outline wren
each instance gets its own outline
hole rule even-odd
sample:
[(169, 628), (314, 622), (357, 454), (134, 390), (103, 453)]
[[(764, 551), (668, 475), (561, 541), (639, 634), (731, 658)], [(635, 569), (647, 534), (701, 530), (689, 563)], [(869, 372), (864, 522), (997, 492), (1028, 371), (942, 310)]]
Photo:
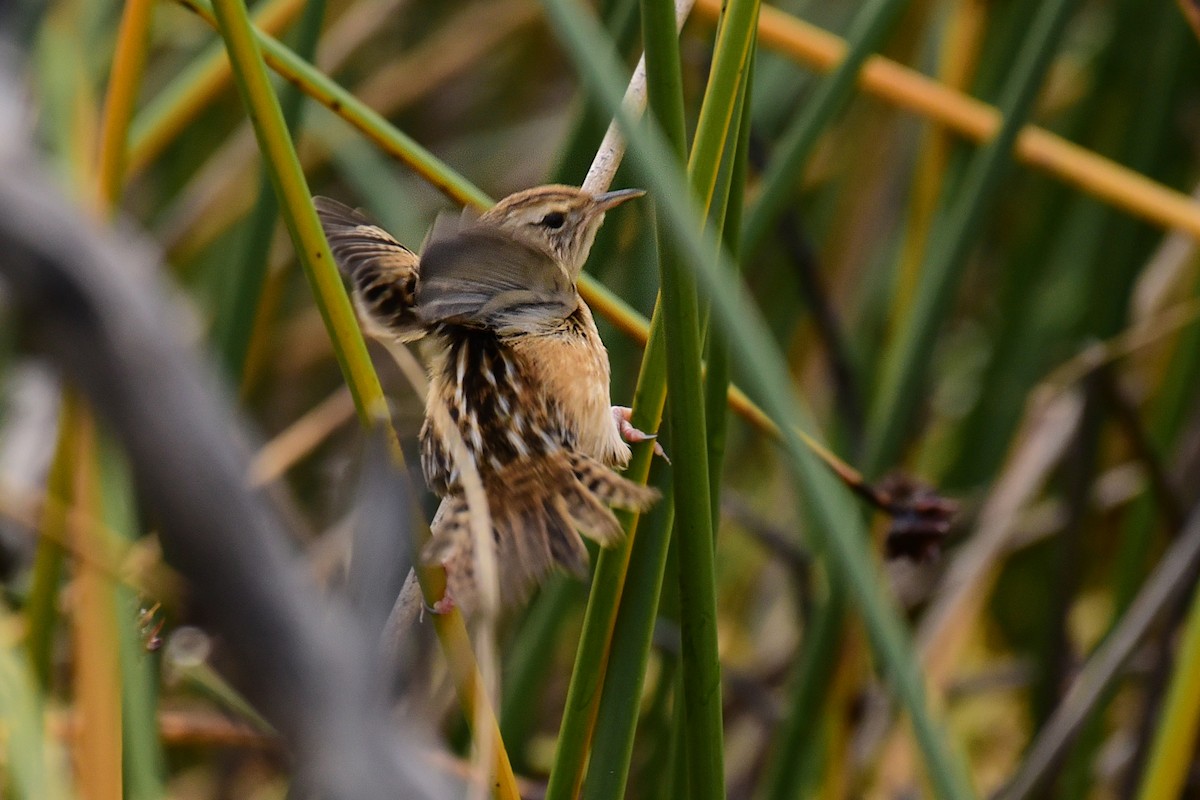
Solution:
[(585, 576), (589, 558), (580, 533), (607, 547), (619, 540), (623, 530), (610, 508), (644, 511), (659, 498), (658, 492), (622, 477), (614, 470), (629, 463), (630, 443), (652, 438), (630, 425), (628, 408), (609, 405), (609, 361), (589, 308), (575, 285), (606, 211), (644, 192), (631, 189), (595, 194), (569, 186), (547, 185), (509, 195), (484, 214), (442, 215), (435, 223), (419, 257), (357, 211), (327, 198), (316, 198), (316, 208), (337, 264), (348, 282), (364, 331), (374, 338), (404, 342), (431, 338), (430, 387), (421, 434), (422, 468), (429, 487), (443, 499), (422, 558), (446, 567), (449, 601), (470, 613), (479, 602), (474, 575), (474, 541), (462, 479), (465, 466), (454, 454), (468, 457), (485, 490), (491, 522), (502, 604), (518, 603), (556, 567)]

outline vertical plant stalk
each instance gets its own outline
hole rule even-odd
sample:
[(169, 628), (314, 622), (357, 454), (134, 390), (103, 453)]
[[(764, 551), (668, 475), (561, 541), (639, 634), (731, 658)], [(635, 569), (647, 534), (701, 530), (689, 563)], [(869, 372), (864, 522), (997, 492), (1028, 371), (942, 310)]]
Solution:
[(619, 800), (626, 796), (626, 789), (654, 629), (658, 611), (675, 508), (670, 469), (664, 462), (657, 461), (652, 466), (650, 483), (663, 487), (663, 496), (659, 504), (640, 519), (637, 536), (632, 544), (626, 581), (613, 630), (611, 656), (605, 672), (595, 726), (596, 734), (586, 780), (586, 796), (594, 800)]
[[(625, 534), (621, 544), (600, 551), (595, 569), (576, 656), (569, 685), (546, 795), (546, 800), (569, 800), (579, 796), (595, 728), (611, 648), (612, 638), (633, 546), (636, 542), (640, 525), (639, 514), (617, 512)], [(666, 398), (664, 374), (666, 357), (661, 325), (652, 324), (632, 405), (632, 423), (642, 431), (658, 431)], [(636, 446), (625, 477), (640, 483), (647, 482), (654, 449), (648, 443)], [(654, 317), (656, 322), (660, 313), (656, 306)]]
[(998, 103), (1004, 120), (995, 138), (972, 159), (944, 218), (935, 226), (933, 238), (936, 243), (926, 259), (913, 303), (884, 354), (882, 379), (869, 417), (866, 471), (870, 475), (889, 467), (899, 456), (920, 398), (927, 394), (922, 388), (931, 349), (965, 267), (970, 248), (1012, 158), (1013, 145), (1028, 116), (1075, 4), (1072, 0), (1054, 0), (1041, 5)]
[(746, 79), (757, 28), (759, 3), (746, 0), (730, 0), (721, 19), (709, 79), (702, 102), (694, 140), (687, 162), (689, 179), (705, 211), (711, 207), (715, 188), (728, 141), (738, 135), (735, 120), (740, 107), (741, 87)]
[[(56, 737), (46, 737), (46, 691), (32, 671), (20, 647), (8, 643), (0, 649), (0, 716), (5, 720), (6, 732), (2, 746), (6, 772), (5, 783), (15, 797), (42, 800), (67, 800), (78, 796), (67, 791), (69, 781), (66, 760)], [(5, 605), (0, 618), (0, 624), (17, 627), (22, 623)]]
[[(675, 502), (675, 539), (679, 563), (683, 693), (688, 716), (685, 738), (690, 788), (696, 797), (725, 797), (721, 676), (717, 639), (715, 548), (705, 405), (702, 371), (702, 335), (696, 277), (668, 232), (672, 223), (656, 203), (660, 250), (660, 293), (667, 360), (667, 403), (676, 461), (673, 478)], [(711, 205), (727, 143), (737, 138), (736, 121), (756, 30), (759, 4), (756, 0), (732, 0), (725, 9), (714, 50), (713, 64), (701, 107), (692, 149), (687, 161), (687, 179), (706, 217)], [(681, 67), (676, 36), (666, 36), (665, 11), (648, 2), (643, 4), (647, 49), (658, 47), (656, 70), (648, 52), (651, 103), (674, 151), (682, 158), (685, 146)], [(658, 18), (659, 35), (651, 39), (654, 18)]]
[(71, 508), (67, 526), (73, 548), (89, 555), (78, 563), (74, 580), (72, 626), (75, 655), (74, 691), (76, 708), (83, 721), (77, 733), (76, 763), (85, 800), (122, 800), (122, 752), (121, 676), (118, 649), (113, 645), (118, 639), (116, 592), (108, 575), (94, 564), (108, 562), (101, 549), (103, 540), (91, 521), (98, 519), (99, 493), (95, 425), (89, 414), (81, 411), (72, 450), (74, 473)]
[[(659, 209), (658, 221), (664, 330), (668, 354), (668, 406), (677, 464), (674, 471), (676, 507), (675, 533), (680, 585), (682, 699), (687, 709), (687, 725), (683, 733), (690, 791), (698, 797), (725, 797), (721, 676), (716, 630), (716, 593), (713, 483), (710, 476), (707, 409), (694, 398), (704, 397), (705, 386), (701, 370), (702, 331), (695, 275), (668, 232), (672, 222)], [(728, 142), (737, 140), (737, 118), (757, 26), (759, 3), (733, 0), (726, 6), (719, 29), (709, 80), (701, 106), (695, 137), (687, 162), (688, 181), (707, 217), (725, 154), (734, 152)], [(658, 117), (676, 151), (683, 151), (682, 99), (678, 109), (671, 107), (681, 93), (678, 48), (673, 39), (660, 57), (664, 65), (659, 77), (668, 96), (657, 102)], [(729, 186), (720, 204), (726, 205)]]
[[(207, 48), (153, 98), (149, 101), (133, 122), (128, 149), (128, 176), (137, 176), (157, 158), (168, 145), (178, 137), (196, 117), (230, 85), (233, 75), (222, 43), (218, 40)], [(268, 34), (274, 34), (284, 29), (301, 11), (303, 0), (265, 0), (257, 4), (252, 14), (253, 25), (259, 30)]]
[(843, 591), (834, 592), (810, 615), (796, 668), (789, 707), (789, 714), (775, 738), (765, 781), (765, 800), (785, 800), (807, 796), (814, 777), (814, 757), (824, 746), (820, 721), (828, 716), (821, 712), (828, 704), (829, 685), (833, 670), (839, 659), (845, 616)]
[(101, 131), (98, 170), (98, 206), (106, 213), (118, 205), (124, 181), (128, 135), (146, 58), (150, 24), (156, 0), (127, 0), (121, 20), (105, 104)]
[[(212, 335), (215, 347), (232, 381), (246, 389), (245, 367), (266, 278), (271, 244), (279, 216), (279, 203), (272, 189), (267, 167), (260, 168), (258, 200), (243, 228), (241, 258), (233, 260), (221, 294), (222, 302), (216, 310)], [(295, 49), (298, 55), (311, 61), (315, 52), (326, 7), (326, 0), (307, 0), (296, 33)], [(280, 103), (286, 128), (296, 141), (302, 117), (304, 96), (296, 86), (289, 84), (281, 90)]]
[[(641, 523), (630, 554), (628, 573), (614, 629), (611, 653), (605, 676), (596, 723), (597, 732), (586, 783), (589, 798), (619, 798), (625, 795), (640, 707), (663, 584), (674, 514), (673, 480), (662, 474), (666, 465), (656, 461), (650, 482), (664, 487), (663, 501)], [(719, 473), (712, 465), (720, 462), (727, 404), (728, 371), (720, 368), (721, 358), (712, 356), (715, 331), (709, 331), (709, 355), (705, 377), (707, 440), (710, 456), (710, 489), (713, 519), (718, 519)], [(724, 187), (718, 182), (715, 201), (727, 196), (725, 233), (736, 237), (744, 172), (748, 125), (748, 106), (745, 101), (748, 80), (738, 86), (741, 127), (736, 137), (730, 137), (725, 159), (737, 162), (728, 170), (723, 169)], [(660, 717), (668, 689), (675, 681), (660, 679), (656, 704)], [(662, 368), (646, 360), (642, 375), (661, 374)]]
[[(157, 661), (146, 649), (139, 621), (139, 600), (136, 590), (114, 579), (114, 573), (108, 572), (115, 602), (111, 612), (116, 615), (118, 634), (117, 644), (121, 668), (124, 741), (124, 784), (126, 800), (158, 800), (164, 796), (166, 767), (159, 736), (158, 711), (158, 678)], [(138, 536), (134, 489), (129, 469), (117, 444), (111, 437), (100, 436), (96, 450), (99, 470), (101, 525), (93, 526), (94, 535), (108, 544), (107, 550), (114, 555), (109, 563), (121, 563), (117, 552), (126, 553)]]
[[(636, 535), (637, 516), (631, 516), (626, 526), (627, 537), (620, 547), (600, 553), (563, 720), (547, 797), (551, 798), (576, 796), (584, 776), (583, 767), (595, 728), (597, 711), (610, 653), (610, 646), (631, 551)], [(657, 430), (665, 399), (662, 308), (656, 305), (634, 403), (634, 424), (647, 431)], [(613, 123), (589, 174), (589, 189), (598, 190), (605, 187), (619, 164), (620, 152), (606, 152), (621, 145), (623, 138)], [(676, 37), (689, 4), (678, 2), (655, 7), (656, 19), (660, 24), (654, 37), (671, 43), (675, 71), (679, 70)], [(718, 159), (727, 131), (714, 124), (723, 117), (727, 125), (733, 110), (722, 110), (719, 103), (712, 106), (706, 137), (719, 136)], [(648, 469), (649, 448), (636, 453), (628, 474), (636, 480), (644, 480)], [(640, 78), (636, 75), (624, 94), (623, 107), (630, 113), (637, 111)], [(706, 172), (701, 181), (708, 187), (703, 193), (705, 205), (712, 202), (712, 189), (719, 163), (703, 164), (713, 172), (710, 178)], [(679, 143), (680, 158), (684, 148), (682, 128), (682, 98), (680, 94), (677, 116), (680, 122)], [(728, 66), (713, 70), (714, 75), (728, 73)], [(642, 64), (655, 55), (650, 46)], [(654, 74), (654, 64), (647, 64), (647, 74)], [(718, 45), (726, 53), (731, 45)], [(748, 47), (742, 44), (743, 56)]]
[[(746, 179), (748, 174), (751, 115), (751, 89), (753, 81), (756, 46), (752, 42), (747, 50), (743, 79), (738, 84), (735, 116), (738, 124), (727, 138), (716, 194), (724, 203), (710, 211), (710, 216), (719, 222), (718, 233), (730, 253), (740, 254), (740, 239)], [(722, 478), (729, 418), (729, 393), (731, 381), (731, 365), (727, 338), (719, 327), (711, 325), (711, 308), (702, 297), (702, 334), (705, 339), (705, 366), (704, 383), (707, 432), (706, 436), (709, 458), (711, 516), (714, 522), (714, 535), (719, 529)], [(757, 34), (757, 21), (753, 25), (753, 35)]]
[(1187, 778), (1193, 766), (1197, 732), (1200, 728), (1200, 592), (1193, 590), (1193, 599), (1175, 663), (1173, 676), (1167, 694), (1160, 725), (1155, 735), (1146, 773), (1137, 795), (1138, 800), (1153, 800), (1160, 798), (1180, 797)]
[(314, 299), (329, 332), (336, 358), (346, 378), (362, 425), (370, 425), (373, 420), (387, 418), (386, 403), (352, 310), (311, 204), (311, 195), (286, 129), (278, 100), (267, 77), (258, 46), (241, 0), (217, 0), (213, 6), (222, 37), (226, 45), (239, 89), (249, 113), (276, 192), (280, 199), (283, 216), (296, 247), (298, 257), (313, 289)]
[(46, 497), (39, 524), (39, 536), (31, 586), (26, 608), (28, 631), (26, 646), (32, 674), (43, 691), (50, 687), (55, 626), (58, 620), (58, 598), (64, 560), (63, 542), (68, 541), (66, 529), (66, 511), (69, 502), (71, 473), (71, 443), (75, 441), (80, 411), (77, 397), (71, 392), (62, 392), (58, 422), (58, 440), (47, 480)]
[[(403, 457), (387, 416), (387, 405), (327, 243), (319, 225), (305, 178), (285, 126), (279, 103), (267, 77), (262, 53), (242, 0), (217, 0), (213, 7), (221, 35), (226, 44), (234, 74), (270, 172), (284, 218), (312, 289), (363, 426), (383, 425), (398, 465), (403, 469)], [(457, 610), (437, 616), (435, 627), (455, 679), (456, 689), (469, 719), (486, 718), (489, 738), (495, 743), (494, 758), (497, 797), (519, 799), (510, 763), (500, 740), (496, 720), (485, 695), (461, 614)], [(435, 603), (445, 592), (445, 572), (439, 568), (423, 567), (417, 571), (425, 601)], [(418, 525), (416, 548), (420, 549), (427, 541), (428, 529)]]
[(820, 135), (853, 93), (861, 70), (868, 57), (878, 49), (909, 0), (870, 0), (857, 14), (847, 35), (849, 49), (832, 75), (820, 83), (813, 98), (807, 101), (802, 111), (784, 134), (762, 183), (762, 188), (747, 217), (742, 241), (745, 252), (752, 253), (756, 251), (792, 194), (801, 173)]
[[(104, 632), (111, 636), (106, 646), (116, 660), (116, 681), (110, 688), (119, 704), (118, 744), (125, 752), (117, 751), (118, 791), (133, 800), (149, 800), (163, 795), (165, 766), (158, 735), (157, 706), (157, 674), (146, 659), (136, 627), (136, 603), (130, 592), (90, 566), (81, 565), (77, 580), (82, 586), (95, 580), (103, 584), (103, 591), (95, 586), (83, 612), (87, 617), (108, 616)], [(129, 134), (147, 57), (154, 0), (128, 0), (122, 14), (104, 104), (98, 157), (96, 208), (105, 219), (115, 216), (125, 184)], [(73, 465), (83, 486), (74, 496), (76, 508), (88, 510), (85, 519), (121, 518), (116, 527), (131, 540), (136, 537), (132, 511), (135, 502), (127, 468), (114, 453), (102, 454), (94, 424), (87, 410), (66, 414), (63, 435), (80, 437)], [(110, 549), (109, 537), (96, 525), (86, 523), (91, 548)], [(93, 658), (81, 648), (76, 656), (83, 660)], [(69, 408), (75, 401), (63, 400)]]
[[(919, 280), (920, 270), (950, 166), (950, 160), (956, 141), (944, 124), (931, 122), (922, 133), (913, 182), (913, 191), (908, 211), (893, 308), (901, 310), (910, 306)], [(939, 55), (939, 76), (941, 84), (962, 93), (969, 90), (988, 17), (987, 7), (979, 0), (967, 0), (951, 9)]]
[(628, 157), (655, 197), (657, 206), (670, 220), (669, 233), (706, 285), (715, 316), (730, 337), (735, 363), (740, 363), (751, 388), (761, 396), (767, 413), (783, 422), (780, 428), (798, 488), (810, 503), (817, 523), (812, 532), (850, 588), (850, 595), (860, 608), (883, 672), (909, 712), (936, 792), (947, 798), (973, 797), (974, 793), (958, 754), (946, 746), (941, 728), (927, 709), (922, 681), (902, 622), (884, 594), (878, 569), (861, 543), (867, 538), (852, 498), (803, 443), (794, 426), (810, 427), (812, 414), (794, 393), (785, 365), (762, 318), (750, 301), (744, 287), (731, 279), (728, 261), (712, 234), (699, 228), (703, 218), (661, 132), (655, 125), (639, 125), (623, 110), (619, 63), (611, 48), (597, 45), (605, 40), (595, 20), (569, 0), (545, 0), (550, 20), (585, 80), (618, 119), (629, 137)]
[[(548, 787), (546, 800), (565, 800), (579, 796), (595, 730), (621, 598), (639, 526), (638, 514), (619, 512), (625, 535), (621, 543), (599, 553), (569, 687)], [(666, 353), (661, 318), (661, 305), (656, 302), (632, 404), (632, 425), (653, 434), (659, 430), (666, 401)], [(624, 138), (616, 124), (611, 124), (583, 186), (590, 191), (602, 191), (610, 184), (624, 153)], [(644, 109), (646, 89), (646, 55), (639, 61), (640, 77), (636, 72), (622, 100), (632, 114)], [(625, 476), (642, 484), (648, 479), (654, 449), (647, 444), (636, 447)], [(692, 3), (677, 2), (666, 28), (673, 42)]]

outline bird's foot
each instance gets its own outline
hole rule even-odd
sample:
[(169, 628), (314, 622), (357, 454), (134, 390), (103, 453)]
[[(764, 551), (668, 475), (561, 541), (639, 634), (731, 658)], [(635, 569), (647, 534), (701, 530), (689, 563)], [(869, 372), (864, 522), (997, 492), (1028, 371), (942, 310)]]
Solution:
[(447, 589), (441, 598), (431, 605), (426, 602), (422, 603), (423, 607), (422, 612), (427, 611), (432, 614), (441, 616), (449, 613), (455, 609), (456, 605), (453, 598)]
[[(632, 409), (630, 407), (612, 406), (611, 411), (622, 439), (628, 443), (633, 444), (657, 439), (657, 434), (648, 434), (633, 426), (631, 422)], [(654, 449), (655, 454), (663, 458), (669, 465), (670, 461), (660, 443), (655, 440)]]

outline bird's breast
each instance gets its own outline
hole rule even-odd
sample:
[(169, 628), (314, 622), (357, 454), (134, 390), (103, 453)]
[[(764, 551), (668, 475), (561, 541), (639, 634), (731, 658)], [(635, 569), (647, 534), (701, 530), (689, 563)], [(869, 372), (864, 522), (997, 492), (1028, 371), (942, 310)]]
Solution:
[(590, 309), (581, 299), (577, 310), (556, 330), (545, 335), (524, 337), (513, 342), (513, 348), (527, 365), (544, 394), (555, 401), (562, 418), (562, 426), (569, 430), (579, 451), (609, 465), (623, 467), (628, 461), (630, 453), (628, 445), (622, 440), (611, 413), (610, 390), (610, 371), (607, 353), (596, 329)]
[(539, 386), (537, 377), (519, 355), (492, 332), (473, 329), (445, 328), (438, 332), (437, 352), (432, 361), (425, 422), (421, 433), (423, 470), (430, 486), (442, 495), (458, 484), (463, 457), (468, 458), (484, 479), (501, 471), (507, 464), (573, 445), (569, 431), (563, 430), (552, 400)]
[(589, 310), (581, 302), (580, 309), (554, 331), (502, 338), (487, 330), (446, 327), (437, 332), (437, 351), (431, 363), (431, 380), (422, 437), (422, 464), (428, 484), (441, 495), (458, 485), (462, 456), (468, 457), (485, 481), (512, 463), (561, 449), (580, 452), (609, 465), (625, 466), (630, 450), (620, 436), (610, 410), (608, 357), (597, 333)]

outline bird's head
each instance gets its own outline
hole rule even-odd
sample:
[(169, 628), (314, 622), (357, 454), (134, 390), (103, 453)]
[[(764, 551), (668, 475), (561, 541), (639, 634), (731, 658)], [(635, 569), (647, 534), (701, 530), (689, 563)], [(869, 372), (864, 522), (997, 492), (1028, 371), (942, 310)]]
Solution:
[(482, 220), (510, 233), (516, 238), (550, 255), (564, 267), (572, 280), (578, 277), (587, 258), (606, 211), (628, 200), (645, 195), (641, 189), (623, 189), (595, 195), (575, 187), (560, 185), (547, 185), (518, 192), (506, 197), (482, 216)]

